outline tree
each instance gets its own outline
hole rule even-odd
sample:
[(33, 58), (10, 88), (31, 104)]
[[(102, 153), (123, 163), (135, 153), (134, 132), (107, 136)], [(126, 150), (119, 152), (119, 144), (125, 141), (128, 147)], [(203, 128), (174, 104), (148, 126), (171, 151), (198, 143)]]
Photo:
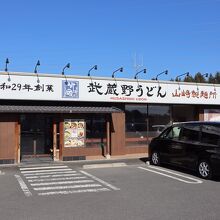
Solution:
[(194, 77), (194, 81), (198, 83), (206, 83), (206, 80), (204, 76), (199, 72), (197, 73), (196, 73)]
[(215, 82), (219, 84), (220, 82), (220, 72), (216, 72), (215, 77), (216, 82), (215, 80)]
[(176, 77), (175, 80), (176, 82), (180, 82), (182, 80), (180, 78)]
[(212, 73), (209, 74), (208, 83), (213, 83), (211, 84), (215, 83), (215, 78), (212, 74)]
[(174, 81), (174, 79), (171, 79), (171, 81), (182, 82), (180, 81), (187, 82), (192, 82), (203, 83), (220, 84), (220, 72), (216, 72), (214, 76), (211, 72), (209, 75), (207, 80), (203, 73), (197, 72), (194, 77), (190, 76), (186, 76), (182, 81), (181, 78), (176, 77)]
[(194, 78), (191, 76), (186, 76), (183, 81), (186, 82), (195, 82)]

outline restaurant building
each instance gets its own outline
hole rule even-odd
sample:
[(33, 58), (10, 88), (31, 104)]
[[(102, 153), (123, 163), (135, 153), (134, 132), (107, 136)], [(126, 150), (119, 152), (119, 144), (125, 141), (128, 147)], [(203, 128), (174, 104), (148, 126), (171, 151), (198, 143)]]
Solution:
[(165, 126), (174, 122), (198, 120), (220, 120), (220, 85), (164, 81), (146, 80), (72, 76), (24, 73), (0, 72), (0, 164), (19, 163), (26, 158), (50, 157), (54, 160), (66, 161), (77, 160), (86, 160), (92, 156), (103, 156), (107, 157), (143, 153), (148, 153), (148, 145), (153, 136), (158, 135)]

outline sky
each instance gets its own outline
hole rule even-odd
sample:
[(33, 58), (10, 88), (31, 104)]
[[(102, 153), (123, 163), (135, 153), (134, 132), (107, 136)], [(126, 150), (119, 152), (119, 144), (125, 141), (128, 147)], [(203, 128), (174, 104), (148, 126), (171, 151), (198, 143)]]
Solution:
[(9, 58), (8, 70), (12, 72), (33, 72), (38, 59), (41, 64), (38, 68), (38, 73), (61, 74), (63, 68), (67, 63), (71, 63), (71, 69), (65, 69), (65, 75), (73, 75), (86, 76), (88, 72), (94, 65), (98, 65), (98, 70), (92, 70), (90, 75), (100, 77), (111, 77), (112, 73), (120, 67), (124, 67), (124, 72), (116, 72), (115, 77), (133, 79), (136, 72), (146, 68), (148, 73), (140, 73), (137, 78), (149, 80), (165, 70), (169, 71), (168, 75), (163, 74), (159, 76), (161, 80), (168, 80), (189, 71), (192, 76), (197, 72), (206, 73), (215, 73), (220, 70), (220, 0), (36, 0), (0, 0), (0, 71), (4, 71), (6, 58)]

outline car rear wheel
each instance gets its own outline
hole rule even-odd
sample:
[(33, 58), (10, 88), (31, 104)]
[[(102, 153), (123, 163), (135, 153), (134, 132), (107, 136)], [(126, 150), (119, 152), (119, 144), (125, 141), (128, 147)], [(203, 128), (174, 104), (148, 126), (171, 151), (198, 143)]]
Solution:
[(154, 165), (159, 166), (160, 164), (160, 155), (157, 151), (153, 151), (152, 155), (151, 156), (151, 161), (150, 161), (152, 165)]
[(209, 161), (205, 160), (200, 160), (198, 164), (198, 173), (201, 178), (206, 179), (211, 179), (212, 177), (212, 169), (210, 164)]

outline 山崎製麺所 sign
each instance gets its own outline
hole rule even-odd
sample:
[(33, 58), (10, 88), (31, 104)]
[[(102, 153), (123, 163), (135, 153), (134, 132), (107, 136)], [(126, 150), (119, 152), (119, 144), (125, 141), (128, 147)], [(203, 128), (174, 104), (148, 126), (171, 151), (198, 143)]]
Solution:
[(0, 76), (0, 99), (27, 100), (40, 100), (63, 101), (78, 101), (101, 102), (151, 103), (162, 103), (185, 104), (208, 104), (213, 105), (220, 104), (220, 100), (219, 96), (220, 92), (220, 87), (212, 84), (198, 84), (174, 82), (145, 81), (141, 81), (125, 79), (99, 78), (79, 77), (69, 77), (53, 75), (43, 75), (25, 74), (10, 73), (10, 75), (3, 73)]

